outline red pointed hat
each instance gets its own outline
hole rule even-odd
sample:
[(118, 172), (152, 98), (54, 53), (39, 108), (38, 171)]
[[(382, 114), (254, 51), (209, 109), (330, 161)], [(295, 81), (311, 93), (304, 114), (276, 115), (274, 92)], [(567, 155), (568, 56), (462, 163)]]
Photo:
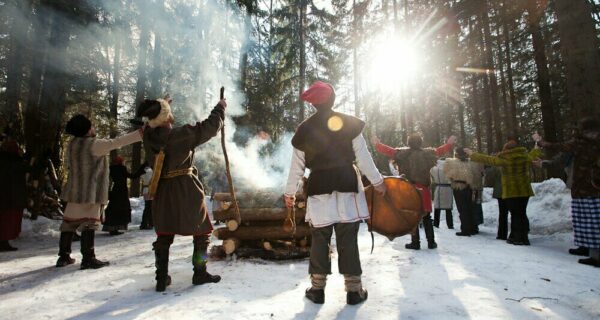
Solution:
[(306, 90), (300, 96), (302, 100), (310, 103), (314, 105), (320, 105), (328, 102), (334, 92), (333, 88), (330, 84), (320, 81), (316, 81)]

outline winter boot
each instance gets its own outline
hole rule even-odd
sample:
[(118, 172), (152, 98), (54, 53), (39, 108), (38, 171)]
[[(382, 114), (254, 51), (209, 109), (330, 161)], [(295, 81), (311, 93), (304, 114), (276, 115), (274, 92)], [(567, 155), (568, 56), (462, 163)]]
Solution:
[(156, 242), (153, 243), (153, 249), (155, 253), (156, 278), (156, 292), (164, 292), (167, 286), (171, 285), (171, 278), (168, 274), (169, 252), (170, 246), (172, 242), (173, 237), (166, 236), (165, 238), (159, 237)]
[(578, 262), (582, 264), (588, 265), (596, 267), (600, 267), (600, 249), (589, 249), (589, 253), (590, 257), (586, 259), (579, 259)]
[(437, 243), (436, 245), (434, 231), (431, 219), (430, 219), (429, 215), (423, 219), (424, 229), (428, 243), (428, 247), (429, 249), (433, 249), (437, 248)]
[(453, 219), (452, 210), (446, 210), (446, 222), (448, 229), (454, 229), (453, 224)]
[(362, 288), (359, 291), (347, 292), (347, 304), (352, 305), (360, 304), (361, 303), (367, 300), (368, 296), (368, 293), (366, 289)]
[(75, 263), (75, 259), (70, 257), (72, 240), (75, 234), (74, 232), (61, 232), (59, 243), (59, 251), (58, 255), (59, 257), (56, 263), (56, 267), (63, 267)]
[(419, 231), (418, 227), (417, 227), (411, 236), (411, 243), (406, 244), (405, 247), (406, 249), (419, 250), (420, 250), (420, 240)]
[(98, 269), (109, 265), (108, 261), (104, 262), (96, 259), (95, 254), (94, 244), (95, 232), (94, 230), (86, 230), (82, 232), (81, 239), (81, 246), (82, 260), (80, 270), (89, 269)]
[(311, 301), (316, 304), (324, 304), (325, 295), (324, 294), (324, 289), (321, 289), (307, 288), (305, 292), (305, 297)]
[(569, 249), (568, 253), (572, 255), (583, 256), (589, 256), (589, 249), (585, 247), (579, 246), (579, 247), (571, 249)]
[(440, 218), (441, 210), (439, 209), (434, 209), (434, 219), (433, 223), (434, 227), (439, 228)]
[(2, 240), (4, 241), (0, 241), (0, 252), (4, 252), (15, 251), (19, 250), (16, 248), (11, 246), (8, 240)]
[(212, 275), (207, 272), (207, 249), (209, 241), (208, 236), (194, 236), (194, 249), (192, 259), (193, 260), (194, 272), (192, 280), (193, 285), (201, 285), (207, 283), (218, 283), (222, 278), (218, 275)]

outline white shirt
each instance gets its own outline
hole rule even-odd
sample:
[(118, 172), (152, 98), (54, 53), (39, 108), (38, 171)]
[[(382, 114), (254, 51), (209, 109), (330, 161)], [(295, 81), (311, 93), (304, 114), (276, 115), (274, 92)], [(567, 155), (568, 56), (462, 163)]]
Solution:
[[(339, 192), (335, 191), (330, 194), (315, 195), (308, 198), (307, 205), (306, 221), (310, 223), (313, 227), (323, 227), (337, 223), (346, 223), (353, 222), (369, 218), (369, 214), (363, 185), (359, 175), (357, 175), (358, 187), (358, 193)], [(383, 183), (383, 177), (379, 172), (375, 165), (368, 149), (364, 138), (361, 134), (355, 138), (352, 142), (358, 168), (375, 186)], [(305, 170), (305, 157), (304, 152), (294, 148), (292, 156), (291, 166), (285, 191), (285, 196), (294, 196), (297, 190), (298, 183), (304, 174)]]

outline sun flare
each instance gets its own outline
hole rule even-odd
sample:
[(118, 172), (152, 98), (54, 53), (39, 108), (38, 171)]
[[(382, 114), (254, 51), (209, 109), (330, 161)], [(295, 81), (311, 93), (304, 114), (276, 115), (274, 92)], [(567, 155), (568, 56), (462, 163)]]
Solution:
[(367, 86), (369, 90), (376, 91), (395, 92), (399, 90), (402, 85), (408, 84), (415, 79), (421, 67), (421, 60), (417, 51), (413, 44), (403, 39), (386, 37), (380, 39), (374, 40), (372, 48), (368, 53), (371, 63), (367, 67)]

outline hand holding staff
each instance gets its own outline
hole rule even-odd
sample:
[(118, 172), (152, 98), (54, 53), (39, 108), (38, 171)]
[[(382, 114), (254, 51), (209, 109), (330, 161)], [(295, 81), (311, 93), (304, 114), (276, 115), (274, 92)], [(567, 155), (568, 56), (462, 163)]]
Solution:
[[(236, 216), (235, 219), (236, 224), (228, 223), (227, 225), (230, 231), (235, 231), (241, 222), (241, 217), (235, 193), (235, 189), (233, 184), (228, 156), (226, 149), (225, 140), (225, 126), (223, 125), (221, 132), (221, 144), (225, 160), (226, 170), (226, 174), (228, 181), (233, 204)], [(224, 87), (221, 87), (220, 92), (220, 104), (224, 107), (226, 107), (226, 104), (224, 96)]]

